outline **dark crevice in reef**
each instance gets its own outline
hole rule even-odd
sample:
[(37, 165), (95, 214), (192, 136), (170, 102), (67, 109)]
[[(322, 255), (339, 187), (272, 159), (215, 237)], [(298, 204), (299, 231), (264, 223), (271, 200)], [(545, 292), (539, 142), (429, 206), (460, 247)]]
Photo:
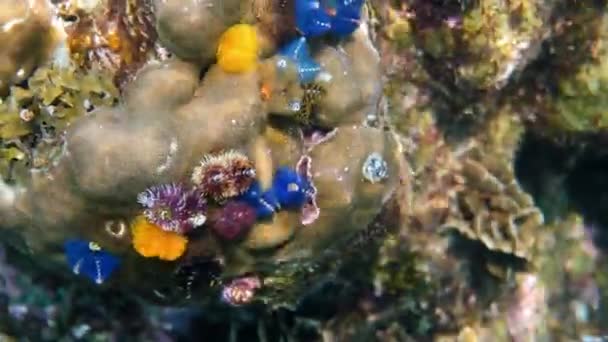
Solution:
[(470, 287), (476, 294), (480, 301), (485, 301), (486, 306), (490, 304), (492, 300), (498, 296), (501, 289), (501, 285), (504, 280), (488, 271), (488, 265), (500, 265), (512, 271), (518, 272), (522, 272), (529, 269), (528, 264), (526, 260), (513, 255), (490, 250), (482, 242), (471, 240), (459, 233), (455, 232), (449, 234), (450, 244), (448, 251), (450, 255), (464, 261), (462, 265), (462, 271)]
[(575, 211), (581, 213), (587, 226), (593, 229), (595, 243), (604, 250), (608, 252), (608, 193), (608, 152), (602, 146), (608, 147), (608, 135), (600, 133), (569, 141), (562, 141), (541, 137), (529, 132), (524, 138), (515, 160), (515, 169), (517, 178), (525, 190), (531, 194), (549, 222), (560, 219), (559, 215), (571, 211)]

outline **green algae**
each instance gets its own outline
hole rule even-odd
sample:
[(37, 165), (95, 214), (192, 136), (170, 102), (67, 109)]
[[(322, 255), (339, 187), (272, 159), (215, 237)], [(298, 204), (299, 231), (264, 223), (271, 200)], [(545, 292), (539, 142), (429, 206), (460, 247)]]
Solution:
[(421, 263), (418, 256), (407, 248), (407, 245), (402, 243), (397, 237), (390, 235), (385, 238), (380, 250), (380, 256), (374, 266), (374, 275), (376, 286), (379, 286), (386, 294), (394, 296), (400, 296), (420, 292), (421, 285), (425, 284), (423, 276), (423, 272), (419, 270)]
[[(521, 69), (530, 58), (524, 51), (530, 50), (529, 47), (539, 44), (545, 34), (548, 15), (553, 4), (537, 0), (522, 0), (506, 2), (495, 0), (489, 0), (464, 5), (459, 8), (455, 8), (449, 13), (430, 18), (426, 14), (414, 20), (414, 32), (418, 46), (438, 62), (433, 64), (452, 76), (454, 84), (465, 85), (469, 90), (485, 91), (503, 87), (514, 72)], [(438, 8), (430, 12), (442, 13), (448, 10)], [(419, 6), (423, 9), (434, 6), (425, 4)], [(443, 64), (439, 61), (448, 62)]]
[(589, 50), (591, 60), (579, 66), (573, 74), (562, 74), (558, 81), (558, 90), (552, 105), (555, 111), (549, 119), (551, 125), (560, 130), (567, 131), (593, 131), (608, 128), (608, 18), (604, 13), (598, 30), (599, 36), (594, 40), (593, 56)]
[(458, 70), (459, 75), (480, 88), (488, 88), (500, 82), (503, 74), (508, 72), (509, 64), (515, 63), (519, 56), (520, 45), (527, 45), (540, 38), (540, 31), (543, 27), (543, 7), (548, 7), (542, 1), (522, 0), (506, 2), (505, 1), (480, 1), (478, 6), (463, 16), (462, 31), (462, 38), (466, 45), (465, 49), (474, 63), (460, 66)]

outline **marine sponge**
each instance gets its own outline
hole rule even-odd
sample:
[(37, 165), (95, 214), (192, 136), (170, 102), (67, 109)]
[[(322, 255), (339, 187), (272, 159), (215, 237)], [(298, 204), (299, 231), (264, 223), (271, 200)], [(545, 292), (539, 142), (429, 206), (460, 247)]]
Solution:
[(194, 169), (192, 176), (193, 183), (197, 185), (204, 195), (208, 196), (216, 201), (220, 202), (228, 198), (237, 196), (243, 193), (248, 189), (255, 179), (256, 173), (252, 163), (247, 156), (231, 149), (230, 151), (218, 154), (211, 154), (204, 157), (199, 166)]
[(255, 27), (247, 24), (238, 24), (231, 27), (223, 33), (219, 40), (217, 52), (217, 60), (219, 65), (225, 72), (236, 73), (246, 72), (252, 70), (256, 67), (258, 59), (258, 42), (257, 33)]
[(187, 238), (177, 233), (165, 231), (160, 227), (151, 223), (143, 216), (137, 216), (132, 224), (133, 246), (138, 253), (146, 258), (157, 257), (162, 260), (173, 261), (180, 257), (185, 251), (188, 240)]
[(183, 234), (205, 223), (206, 219), (205, 213), (206, 209), (206, 202), (201, 193), (195, 190), (188, 191), (182, 184), (165, 184), (152, 187), (139, 194), (137, 198), (138, 202), (145, 208), (144, 215), (150, 222), (156, 224), (164, 230)]

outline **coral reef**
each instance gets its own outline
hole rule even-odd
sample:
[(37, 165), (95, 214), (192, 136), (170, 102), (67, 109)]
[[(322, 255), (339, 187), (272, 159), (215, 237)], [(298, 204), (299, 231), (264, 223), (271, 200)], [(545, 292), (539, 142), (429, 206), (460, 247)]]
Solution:
[[(606, 7), (605, 1), (420, 1), (212, 0), (44, 1), (5, 2), (0, 36), (7, 44), (5, 70), (0, 72), (0, 236), (14, 254), (69, 284), (101, 294), (115, 291), (165, 305), (187, 305), (202, 309), (198, 317), (231, 340), (256, 334), (258, 340), (441, 341), (576, 340), (605, 335), (606, 256), (600, 242), (605, 237), (588, 213), (591, 200), (579, 194), (591, 186), (573, 178), (594, 148), (605, 144), (604, 122)], [(2, 318), (5, 311), (18, 320), (18, 309), (0, 306), (0, 324), (12, 335), (21, 324)], [(174, 331), (197, 329), (184, 322), (193, 318), (168, 309)], [(19, 302), (14, 280), (0, 289)], [(77, 339), (98, 328), (89, 326), (69, 332)], [(2, 262), (0, 273), (15, 278), (15, 272)], [(601, 171), (588, 180), (602, 188)], [(552, 148), (563, 151), (561, 159), (547, 154)], [(552, 159), (560, 159), (552, 173), (546, 170)], [(603, 193), (594, 208), (603, 208)]]

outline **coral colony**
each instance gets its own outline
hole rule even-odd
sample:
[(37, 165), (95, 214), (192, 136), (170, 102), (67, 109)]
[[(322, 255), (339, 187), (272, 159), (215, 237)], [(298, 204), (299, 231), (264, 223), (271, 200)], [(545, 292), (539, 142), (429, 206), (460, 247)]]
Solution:
[[(361, 190), (361, 163), (369, 152), (367, 144), (353, 147), (350, 142), (367, 139), (388, 159), (388, 135), (378, 128), (352, 124), (352, 119), (377, 100), (373, 93), (361, 90), (381, 83), (379, 68), (363, 70), (350, 60), (361, 59), (361, 64), (380, 65), (375, 51), (366, 35), (351, 36), (360, 25), (362, 1), (293, 1), (292, 18), (279, 24), (254, 22), (255, 13), (242, 14), (240, 2), (233, 0), (221, 11), (199, 1), (158, 1), (156, 5), (138, 13), (130, 4), (108, 22), (98, 14), (71, 26), (61, 62), (34, 68), (27, 82), (7, 83), (12, 100), (5, 105), (27, 110), (13, 122), (0, 124), (2, 142), (29, 134), (32, 124), (49, 121), (60, 134), (56, 138), (43, 127), (34, 129), (39, 150), (28, 157), (37, 170), (49, 174), (19, 193), (0, 182), (3, 195), (0, 207), (7, 226), (47, 227), (57, 230), (58, 241), (41, 243), (41, 249), (65, 242), (65, 256), (74, 273), (81, 274), (99, 284), (112, 277), (138, 273), (131, 262), (122, 264), (129, 272), (114, 272), (127, 252), (119, 247), (108, 253), (112, 243), (124, 242), (140, 256), (178, 265), (200, 255), (208, 242), (214, 257), (237, 265), (247, 258), (253, 259), (290, 241), (304, 225), (323, 234), (323, 239), (334, 240), (332, 227), (343, 223), (355, 231), (365, 228), (373, 219), (368, 213), (379, 213), (382, 203), (371, 199), (387, 198), (394, 189), (392, 183), (371, 193)], [(317, 145), (331, 146), (332, 153), (315, 152), (315, 146), (307, 146), (303, 135), (290, 135), (270, 118), (278, 115), (286, 116), (294, 130), (315, 129), (338, 131)], [(338, 203), (366, 217), (352, 226), (348, 209), (319, 220), (320, 205), (311, 170), (312, 160), (318, 161), (315, 177), (322, 179), (325, 208)], [(225, 291), (226, 302), (243, 304), (250, 301), (261, 280), (235, 281)], [(137, 37), (124, 33), (132, 28), (96, 31), (97, 27), (113, 27), (116, 20), (133, 26)], [(82, 227), (83, 215), (87, 223), (98, 224), (103, 235), (96, 236)], [(85, 12), (65, 7), (64, 18), (87, 17)], [(192, 25), (176, 25), (187, 7)], [(107, 67), (108, 76), (87, 70), (100, 63)], [(243, 263), (251, 266), (242, 274), (257, 274), (258, 260)], [(387, 177), (375, 164), (371, 166), (373, 177)], [(76, 234), (95, 240), (63, 240)], [(336, 180), (349, 179), (351, 185), (335, 187)], [(11, 160), (27, 158), (11, 151)], [(107, 42), (107, 46), (90, 45), (89, 41)], [(312, 250), (326, 243), (313, 240)], [(82, 208), (101, 208), (83, 214)], [(300, 252), (289, 251), (291, 259)], [(211, 133), (201, 127), (215, 127)], [(132, 55), (130, 48), (142, 50)], [(148, 286), (141, 281), (133, 286)], [(287, 145), (286, 153), (277, 151)], [(340, 135), (354, 138), (337, 139)]]
[[(230, 241), (243, 237), (258, 220), (269, 220), (280, 210), (300, 210), (306, 206), (312, 206), (312, 217), (303, 218), (302, 222), (313, 222), (319, 211), (315, 201), (316, 189), (311, 183), (309, 159), (304, 174), (293, 168), (282, 166), (276, 169), (270, 188), (264, 190), (256, 178), (256, 170), (248, 156), (236, 150), (229, 150), (224, 152), (205, 155), (193, 170), (189, 183), (174, 183), (153, 185), (139, 194), (136, 199), (142, 208), (141, 213), (131, 222), (132, 246), (142, 257), (173, 261), (179, 259), (187, 249), (190, 234), (208, 226), (212, 232), (222, 240)], [(287, 72), (289, 67), (295, 66), (299, 80), (305, 89), (303, 97), (307, 107), (302, 112), (301, 103), (291, 111), (297, 112), (308, 121), (312, 107), (326, 92), (318, 86), (306, 86), (313, 82), (321, 70), (320, 66), (311, 56), (306, 37), (314, 37), (326, 34), (341, 36), (350, 35), (359, 24), (362, 2), (340, 1), (331, 7), (320, 7), (319, 2), (297, 0), (295, 4), (297, 29), (303, 35), (279, 49), (277, 67), (279, 72)], [(219, 67), (230, 73), (245, 73), (257, 67), (259, 50), (256, 28), (245, 24), (237, 24), (226, 30), (220, 38), (216, 55)], [(118, 265), (118, 259), (103, 251), (96, 244), (76, 240), (66, 243), (66, 255), (74, 273), (82, 274), (101, 284)], [(237, 305), (248, 303), (261, 283), (257, 277), (244, 277), (233, 281), (225, 286), (222, 296), (226, 302)], [(373, 182), (386, 176), (386, 163), (370, 157), (364, 167), (364, 174), (371, 173), (368, 178)]]

